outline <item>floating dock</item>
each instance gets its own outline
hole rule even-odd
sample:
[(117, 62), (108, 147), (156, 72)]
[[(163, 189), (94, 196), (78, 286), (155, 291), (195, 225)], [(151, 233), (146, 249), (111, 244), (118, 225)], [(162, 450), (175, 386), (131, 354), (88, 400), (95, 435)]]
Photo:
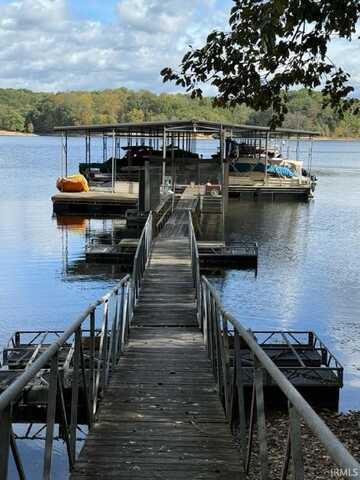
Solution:
[[(314, 332), (310, 331), (253, 331), (259, 344), (264, 351), (286, 377), (298, 390), (307, 401), (314, 407), (337, 411), (339, 406), (339, 392), (343, 385), (343, 367)], [(239, 353), (243, 367), (243, 379), (247, 403), (250, 404), (254, 377), (254, 362), (249, 349), (241, 348)], [(273, 407), (286, 407), (286, 398), (268, 375), (264, 380), (264, 393), (266, 405)]]
[[(192, 361), (205, 365), (205, 359), (201, 360), (204, 347), (199, 344), (193, 309), (193, 295), (191, 285), (187, 285), (188, 279), (184, 250), (186, 246), (185, 242), (167, 241), (163, 240), (157, 242), (142, 290), (141, 298), (136, 310), (130, 344), (130, 352), (121, 365), (139, 367), (139, 363), (145, 362), (146, 354), (156, 350), (159, 356), (165, 355), (170, 369), (175, 369), (173, 373), (161, 372), (163, 382), (168, 374), (172, 385), (172, 374), (176, 382), (183, 382), (181, 390), (192, 383), (190, 373)], [(337, 411), (339, 403), (339, 392), (343, 385), (343, 367), (313, 331), (253, 331), (258, 343), (279, 369), (313, 407), (324, 408)], [(64, 331), (19, 331), (14, 334), (3, 354), (4, 369), (0, 369), (0, 394), (40, 357), (54, 341), (63, 335)], [(47, 382), (49, 374), (46, 368), (39, 377), (28, 387), (19, 404), (14, 405), (14, 417), (17, 422), (45, 422), (48, 390)], [(63, 347), (59, 356), (59, 368), (63, 371), (64, 385), (64, 397), (66, 409), (70, 413), (74, 347), (70, 343)], [(246, 404), (250, 406), (254, 379), (254, 364), (250, 350), (243, 345), (238, 354), (243, 366), (243, 380)], [(265, 403), (272, 408), (286, 407), (286, 398), (269, 375), (264, 380)], [(145, 373), (130, 370), (128, 381), (141, 389), (141, 396), (148, 397), (157, 383), (152, 375), (148, 387), (143, 386), (137, 376)], [(79, 423), (86, 423), (84, 391), (80, 385), (79, 396)], [(179, 265), (175, 273), (169, 266), (170, 258), (178, 259)], [(234, 364), (234, 343), (230, 339), (230, 366)], [(85, 358), (89, 357), (89, 342), (84, 339), (83, 351)], [(184, 365), (175, 367), (175, 358), (182, 359), (185, 354)], [(171, 278), (167, 276), (169, 271), (177, 274)], [(155, 389), (153, 393), (156, 397), (161, 393)], [(100, 337), (100, 330), (96, 330), (95, 335)]]
[(136, 207), (138, 199), (136, 194), (131, 194), (104, 192), (91, 192), (73, 193), (66, 193), (60, 192), (52, 196), (53, 208), (54, 213), (59, 214), (73, 215), (84, 214), (101, 215), (124, 214), (127, 209)]
[[(215, 267), (234, 268), (257, 268), (258, 260), (258, 246), (256, 243), (246, 244), (239, 242), (234, 242), (230, 244), (225, 244), (225, 242), (209, 241), (198, 241), (200, 264), (202, 270), (210, 269)], [(91, 244), (86, 247), (86, 261), (100, 263), (119, 263), (125, 266), (132, 265), (138, 243), (138, 239), (122, 239), (117, 245), (111, 245)]]
[[(293, 179), (279, 178), (268, 176), (265, 178), (264, 174), (258, 173), (252, 173), (253, 176), (245, 174), (235, 175), (234, 173), (229, 175), (229, 187), (228, 189), (230, 197), (245, 198), (268, 199), (275, 200), (288, 199), (307, 200), (313, 196), (313, 192), (317, 181), (306, 176), (301, 179)], [(259, 175), (264, 178), (254, 178), (255, 175)]]
[(277, 185), (279, 186), (271, 185), (251, 185), (229, 184), (229, 197), (238, 198), (246, 198), (279, 200), (284, 199), (293, 199), (306, 201), (313, 197), (312, 189), (310, 185)]

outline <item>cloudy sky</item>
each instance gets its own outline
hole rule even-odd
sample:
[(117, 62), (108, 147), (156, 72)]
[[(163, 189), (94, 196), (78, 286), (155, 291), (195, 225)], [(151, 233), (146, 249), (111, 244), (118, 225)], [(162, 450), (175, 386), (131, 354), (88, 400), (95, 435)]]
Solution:
[[(0, 87), (27, 88), (39, 91), (53, 91), (77, 89), (100, 89), (124, 86), (136, 89), (144, 88), (159, 92), (174, 89), (171, 84), (162, 84), (159, 72), (163, 67), (178, 64), (188, 45), (200, 45), (212, 29), (225, 27), (232, 0), (0, 0)], [(338, 61), (353, 74), (354, 83), (360, 87), (360, 41), (351, 45), (337, 44), (332, 48), (331, 55), (334, 61)]]

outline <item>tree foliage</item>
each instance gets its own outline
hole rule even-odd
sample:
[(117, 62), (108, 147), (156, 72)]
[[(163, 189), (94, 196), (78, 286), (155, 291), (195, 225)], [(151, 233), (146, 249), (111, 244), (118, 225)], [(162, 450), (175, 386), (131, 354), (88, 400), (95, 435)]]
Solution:
[(354, 89), (349, 83), (349, 75), (340, 68), (335, 66), (328, 56), (328, 50), (331, 40), (335, 36), (350, 41), (356, 34), (356, 23), (360, 15), (360, 0), (235, 0), (230, 16), (228, 32), (215, 31), (210, 34), (202, 48), (190, 48), (181, 61), (179, 72), (167, 67), (161, 71), (164, 81), (175, 81), (177, 85), (184, 87), (194, 97), (202, 97), (202, 85), (207, 82), (216, 87), (218, 92), (215, 101), (216, 105), (233, 107), (242, 103), (257, 111), (273, 110), (270, 122), (271, 126), (278, 126), (284, 122), (288, 111), (288, 93), (291, 88), (302, 86), (308, 89), (321, 88), (323, 95), (323, 106), (330, 105), (340, 116), (354, 104), (349, 95)]
[[(244, 105), (227, 108), (214, 107), (212, 98), (205, 97), (192, 99), (190, 95), (178, 94), (156, 94), (143, 90), (137, 92), (122, 88), (118, 89), (88, 92), (33, 93), (28, 91), (0, 89), (0, 129), (42, 133), (51, 133), (55, 125), (70, 125), (167, 120), (189, 120), (194, 119), (221, 122), (267, 125), (272, 117), (272, 110), (256, 111)], [(288, 112), (285, 117), (284, 126), (289, 128), (317, 130), (328, 136), (335, 135), (360, 137), (360, 123), (358, 117), (346, 112), (343, 119), (329, 106), (322, 108), (322, 95), (319, 91), (310, 93), (304, 89), (288, 93)]]
[(0, 106), (0, 129), (4, 130), (13, 131), (25, 131), (25, 120), (23, 116), (17, 111), (14, 108), (6, 106)]

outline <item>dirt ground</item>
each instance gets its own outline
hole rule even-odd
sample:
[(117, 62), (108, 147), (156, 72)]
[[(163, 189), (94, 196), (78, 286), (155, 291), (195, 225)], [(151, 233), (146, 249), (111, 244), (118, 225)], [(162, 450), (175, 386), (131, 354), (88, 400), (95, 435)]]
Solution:
[[(346, 475), (329, 457), (318, 438), (306, 427), (303, 421), (301, 428), (304, 459), (305, 478), (311, 480), (326, 480), (352, 478), (351, 475)], [(267, 438), (271, 473), (270, 477), (272, 480), (281, 479), (281, 476), (286, 449), (288, 432), (288, 417), (286, 413), (282, 412), (274, 412), (267, 416)], [(331, 430), (339, 439), (354, 457), (360, 463), (360, 411), (351, 411), (345, 414), (339, 414), (327, 411), (323, 411), (318, 413)], [(258, 480), (260, 476), (258, 461), (258, 450), (255, 427), (254, 440), (254, 450), (252, 458), (249, 478), (252, 480)], [(292, 478), (291, 474), (291, 470), (288, 471), (288, 479)], [(354, 478), (355, 472), (350, 472)]]

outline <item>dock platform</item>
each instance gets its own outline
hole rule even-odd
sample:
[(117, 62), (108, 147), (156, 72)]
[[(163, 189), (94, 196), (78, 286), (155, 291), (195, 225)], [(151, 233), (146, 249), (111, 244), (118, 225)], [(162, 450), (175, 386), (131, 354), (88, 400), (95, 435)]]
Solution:
[(307, 201), (314, 196), (311, 186), (309, 184), (303, 185), (263, 185), (252, 185), (230, 184), (228, 188), (229, 193), (229, 197), (242, 198), (249, 198), (279, 200), (284, 199), (288, 200), (290, 199)]
[[(314, 332), (310, 331), (253, 331), (261, 347), (285, 376), (297, 389), (306, 400), (314, 407), (337, 411), (339, 406), (339, 394), (343, 384), (343, 367)], [(249, 349), (243, 348), (239, 352), (243, 366), (243, 379), (247, 403), (250, 404), (254, 379), (254, 364)], [(270, 407), (286, 407), (286, 398), (278, 387), (272, 381), (270, 376), (264, 376), (264, 389), (265, 403)]]
[(75, 193), (66, 193), (60, 192), (52, 196), (53, 210), (55, 214), (62, 214), (71, 215), (86, 214), (99, 215), (124, 214), (127, 209), (136, 207), (138, 200), (138, 195), (134, 193), (117, 193), (94, 191), (89, 192)]
[[(229, 243), (214, 241), (198, 241), (200, 266), (203, 271), (218, 267), (245, 269), (256, 269), (258, 261), (258, 247), (256, 243), (251, 243), (235, 242)], [(138, 242), (137, 239), (130, 238), (128, 239), (122, 239), (119, 243), (111, 245), (105, 244), (89, 244), (86, 249), (86, 261), (98, 263), (121, 263), (124, 267), (132, 265)]]

